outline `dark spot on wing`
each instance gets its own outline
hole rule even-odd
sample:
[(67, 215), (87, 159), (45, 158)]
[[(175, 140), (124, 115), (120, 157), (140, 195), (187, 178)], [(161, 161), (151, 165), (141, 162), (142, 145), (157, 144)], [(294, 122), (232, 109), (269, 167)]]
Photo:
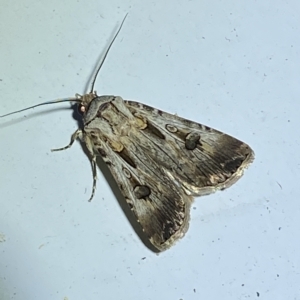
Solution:
[(135, 196), (139, 199), (141, 199), (147, 197), (151, 194), (151, 190), (148, 186), (144, 185), (138, 185), (136, 186), (135, 186), (134, 190)]
[(187, 150), (194, 150), (196, 148), (200, 141), (200, 134), (199, 134), (195, 132), (192, 132), (188, 134), (185, 139), (185, 146)]

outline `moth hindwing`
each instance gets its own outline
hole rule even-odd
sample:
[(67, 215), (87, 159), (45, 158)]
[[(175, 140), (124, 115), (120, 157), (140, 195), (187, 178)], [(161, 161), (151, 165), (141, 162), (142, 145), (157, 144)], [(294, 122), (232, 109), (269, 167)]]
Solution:
[[(141, 225), (144, 233), (157, 251), (162, 251), (170, 247), (187, 232), (191, 204), (193, 197), (205, 195), (227, 188), (239, 179), (242, 175), (244, 170), (254, 159), (254, 153), (248, 145), (228, 135), (208, 127), (136, 102), (124, 100), (117, 96), (98, 96), (93, 87), (98, 73), (112, 45), (124, 22), (125, 18), (110, 44), (96, 72), (90, 93), (74, 98), (63, 99), (55, 102), (74, 101), (79, 102), (78, 109), (82, 116), (83, 127), (74, 132), (69, 145), (53, 151), (68, 149), (78, 137), (85, 145), (90, 155), (94, 174), (91, 200), (94, 195), (96, 184), (96, 158), (100, 155), (108, 166), (118, 185), (126, 201)], [(53, 101), (33, 106), (53, 103)]]

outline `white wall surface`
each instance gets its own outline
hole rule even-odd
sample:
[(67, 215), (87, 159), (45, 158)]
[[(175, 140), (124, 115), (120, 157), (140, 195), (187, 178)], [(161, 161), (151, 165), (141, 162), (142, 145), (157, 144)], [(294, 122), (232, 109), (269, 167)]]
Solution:
[(52, 153), (49, 149), (65, 146), (78, 126), (67, 103), (48, 106), (0, 119), (0, 299), (86, 300), (90, 299), (175, 300), (300, 299), (300, 241), (299, 237), (300, 219), (300, 141), (299, 137), (300, 91), (300, 39), (299, 29), (300, 2), (296, 0), (248, 1), (171, 0), (159, 1), (113, 0), (65, 1), (2, 0), (0, 12), (0, 115), (35, 104), (84, 92), (94, 67), (126, 13), (128, 17), (97, 79), (96, 88), (98, 94), (112, 94), (144, 103), (218, 129), (246, 142), (255, 150), (256, 158), (241, 180), (226, 191), (195, 199), (191, 212), (190, 228), (185, 237), (169, 250), (157, 255), (146, 248), (130, 224), (119, 203), (118, 191), (110, 176), (99, 170), (96, 195), (92, 203), (88, 202), (92, 184), (91, 166), (79, 143), (67, 151)]

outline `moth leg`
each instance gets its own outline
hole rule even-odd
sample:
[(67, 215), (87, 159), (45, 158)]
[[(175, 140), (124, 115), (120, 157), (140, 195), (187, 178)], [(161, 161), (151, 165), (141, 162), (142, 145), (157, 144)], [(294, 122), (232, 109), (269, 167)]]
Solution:
[(96, 188), (97, 174), (97, 168), (96, 159), (97, 157), (94, 152), (93, 145), (92, 141), (90, 139), (87, 135), (83, 135), (83, 142), (84, 142), (90, 156), (91, 160), (93, 176), (93, 183), (92, 192), (90, 197), (88, 201), (90, 202), (93, 198), (95, 193)]
[(57, 151), (65, 150), (71, 147), (76, 139), (82, 139), (83, 133), (81, 129), (76, 130), (73, 134), (72, 134), (70, 143), (66, 146), (61, 148), (53, 149), (51, 149), (52, 152)]

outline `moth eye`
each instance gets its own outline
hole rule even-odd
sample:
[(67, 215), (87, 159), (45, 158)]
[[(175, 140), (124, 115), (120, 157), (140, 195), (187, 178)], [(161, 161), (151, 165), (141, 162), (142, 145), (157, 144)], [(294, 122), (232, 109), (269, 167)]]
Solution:
[(86, 112), (86, 108), (83, 104), (79, 104), (78, 107), (78, 112), (81, 116), (82, 115)]

